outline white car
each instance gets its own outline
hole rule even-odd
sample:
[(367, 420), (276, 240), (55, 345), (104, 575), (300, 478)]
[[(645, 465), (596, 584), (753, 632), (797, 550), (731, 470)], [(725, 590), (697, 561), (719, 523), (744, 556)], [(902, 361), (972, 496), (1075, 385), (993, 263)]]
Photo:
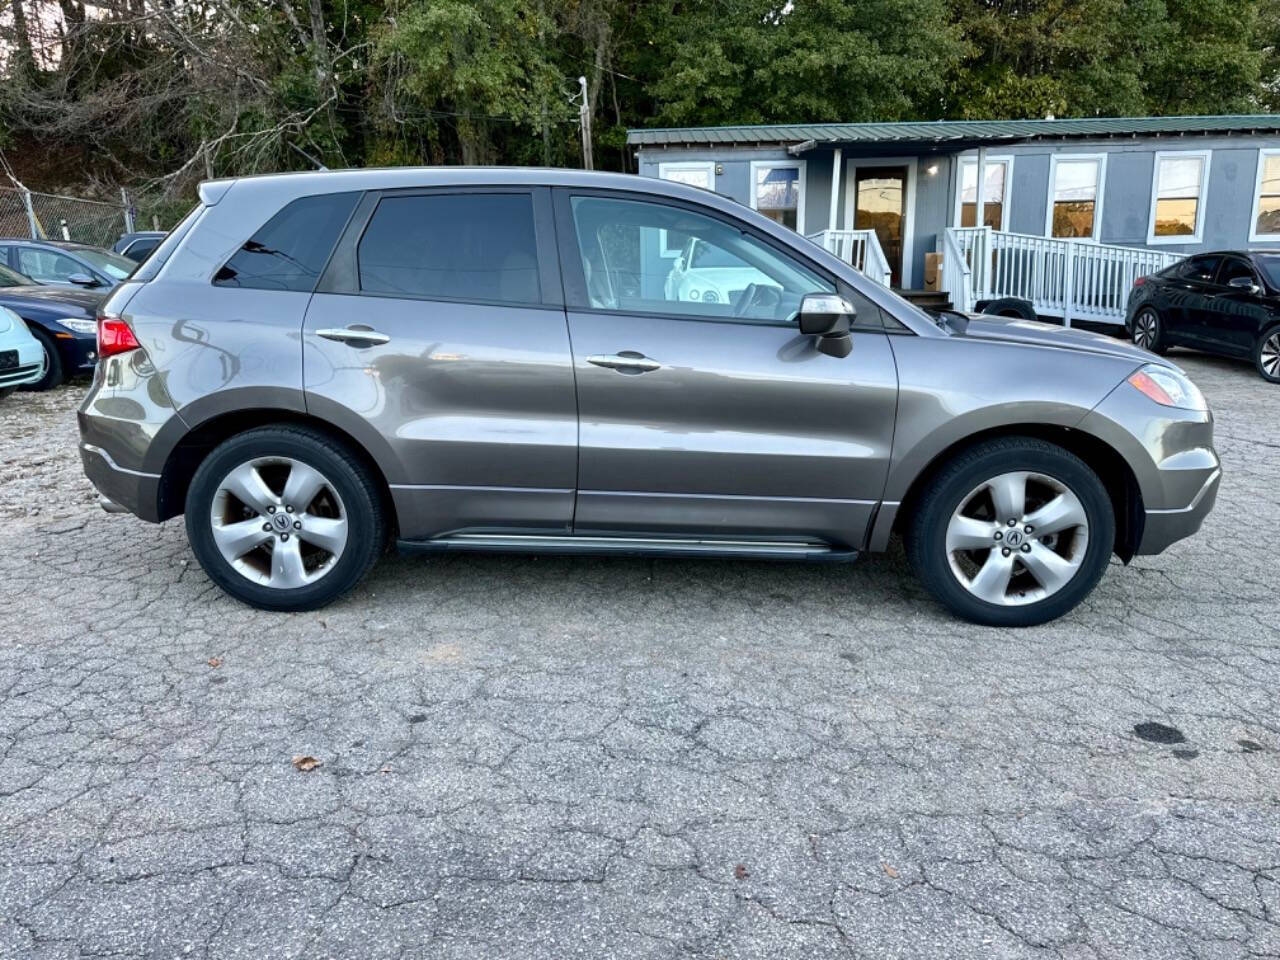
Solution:
[(732, 304), (737, 296), (750, 285), (770, 287), (782, 292), (777, 282), (724, 249), (692, 237), (685, 245), (668, 275), (665, 284), (665, 299), (672, 300)]
[(30, 332), (22, 318), (8, 308), (0, 307), (0, 399), (7, 397), (20, 386), (38, 381), (44, 376), (45, 357), (42, 345)]

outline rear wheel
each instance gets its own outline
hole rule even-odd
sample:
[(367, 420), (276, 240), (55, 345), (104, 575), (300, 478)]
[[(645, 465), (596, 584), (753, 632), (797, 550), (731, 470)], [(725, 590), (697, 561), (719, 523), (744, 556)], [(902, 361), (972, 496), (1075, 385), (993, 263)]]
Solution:
[(192, 549), (207, 575), (231, 595), (257, 608), (292, 611), (323, 607), (355, 586), (375, 561), (386, 540), (387, 522), (378, 488), (367, 468), (343, 447), (317, 431), (299, 427), (267, 427), (240, 434), (217, 447), (198, 468), (189, 489), (186, 504), (186, 525)]
[(1078, 458), (1058, 446), (1032, 438), (1003, 438), (983, 443), (957, 456), (935, 476), (912, 517), (907, 538), (908, 553), (918, 576), (930, 592), (954, 613), (973, 622), (998, 626), (1028, 626), (1052, 620), (1072, 609), (1091, 592), (1105, 570), (1114, 544), (1114, 514), (1101, 480)]
[(24, 390), (40, 392), (50, 390), (62, 384), (65, 379), (64, 368), (56, 345), (52, 337), (43, 330), (31, 324), (29, 328), (32, 334), (40, 343), (44, 352), (45, 370), (44, 375), (38, 380), (23, 386)]
[(1266, 380), (1273, 383), (1280, 383), (1280, 326), (1275, 326), (1262, 333), (1255, 345), (1254, 354), (1255, 365), (1260, 375)]
[(1163, 354), (1167, 352), (1162, 322), (1157, 312), (1153, 308), (1147, 307), (1139, 311), (1133, 320), (1132, 338), (1134, 343), (1141, 348), (1159, 354)]

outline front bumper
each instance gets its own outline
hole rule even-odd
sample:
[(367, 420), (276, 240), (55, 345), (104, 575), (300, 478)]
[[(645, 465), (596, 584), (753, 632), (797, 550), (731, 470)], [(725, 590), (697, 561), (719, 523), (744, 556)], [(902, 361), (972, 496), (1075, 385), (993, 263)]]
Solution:
[(1221, 465), (1213, 445), (1213, 418), (1211, 413), (1160, 406), (1123, 382), (1080, 423), (1080, 428), (1102, 439), (1123, 456), (1136, 481), (1141, 505), (1134, 522), (1138, 534), (1133, 552), (1146, 555), (1160, 553), (1173, 543), (1197, 532), (1214, 505), (1221, 478)]
[(87, 336), (79, 334), (59, 332), (55, 334), (65, 370), (69, 372), (90, 372), (95, 368), (97, 361), (97, 349), (96, 336)]
[(45, 374), (44, 353), (41, 344), (33, 338), (28, 337), (16, 344), (6, 342), (0, 349), (16, 349), (18, 356), (17, 365), (0, 372), (0, 389), (32, 383), (41, 379)]
[(1221, 468), (1211, 473), (1195, 496), (1190, 505), (1182, 508), (1151, 510), (1146, 510), (1143, 532), (1137, 552), (1141, 554), (1155, 554), (1161, 552), (1174, 542), (1190, 536), (1199, 530), (1204, 520), (1215, 504), (1221, 478)]

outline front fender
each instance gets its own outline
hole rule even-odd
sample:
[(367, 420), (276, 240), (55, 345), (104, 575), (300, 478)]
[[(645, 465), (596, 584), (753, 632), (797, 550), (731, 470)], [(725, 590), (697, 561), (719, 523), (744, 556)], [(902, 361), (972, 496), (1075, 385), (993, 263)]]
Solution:
[(972, 435), (1024, 425), (1077, 428), (1104, 397), (1136, 367), (1132, 360), (1059, 348), (978, 339), (893, 337), (891, 342), (898, 367), (900, 387), (893, 451), (883, 499), (892, 505), (901, 502), (917, 477), (944, 451)]

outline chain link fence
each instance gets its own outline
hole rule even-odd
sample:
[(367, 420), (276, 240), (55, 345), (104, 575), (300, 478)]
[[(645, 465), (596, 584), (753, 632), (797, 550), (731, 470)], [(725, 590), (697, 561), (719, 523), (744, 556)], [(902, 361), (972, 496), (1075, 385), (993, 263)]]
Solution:
[[(121, 201), (114, 203), (50, 194), (13, 187), (0, 187), (0, 236), (69, 240), (110, 248), (122, 234), (133, 229), (133, 209), (123, 195)], [(151, 224), (138, 224), (138, 229), (151, 229)]]

